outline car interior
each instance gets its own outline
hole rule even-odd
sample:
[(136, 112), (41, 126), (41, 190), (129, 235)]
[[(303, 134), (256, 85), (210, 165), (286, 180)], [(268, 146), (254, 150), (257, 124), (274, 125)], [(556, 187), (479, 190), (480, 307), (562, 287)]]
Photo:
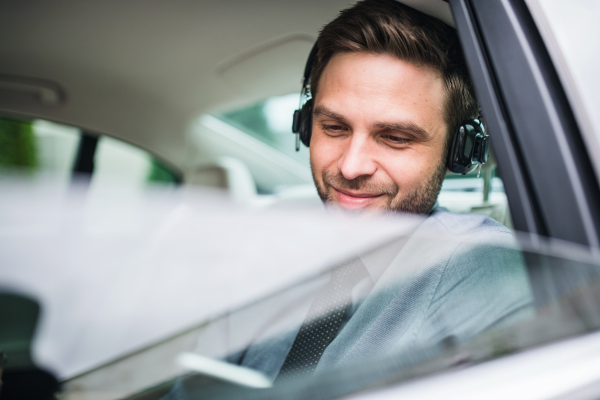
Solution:
[[(18, 33), (18, 40), (5, 43), (3, 64), (0, 79), (0, 104), (5, 118), (32, 125), (35, 159), (26, 161), (42, 171), (58, 171), (68, 177), (74, 172), (91, 174), (92, 194), (107, 174), (139, 187), (147, 178), (156, 180), (156, 169), (170, 171), (170, 181), (215, 187), (228, 191), (237, 201), (260, 206), (291, 203), (318, 205), (319, 200), (312, 185), (307, 149), (303, 147), (296, 154), (291, 129), (291, 116), (298, 103), (302, 68), (320, 27), (348, 4), (343, 2), (313, 2), (283, 7), (269, 1), (258, 7), (241, 6), (233, 11), (224, 6), (191, 2), (181, 4), (177, 10), (157, 4), (142, 11), (114, 4), (69, 6), (68, 13), (60, 7), (43, 9), (16, 5), (5, 15), (6, 29)], [(500, 179), (493, 174), (495, 165), (492, 160), (483, 167), (481, 179), (476, 179), (476, 173), (464, 177), (450, 173), (439, 200), (440, 206), (456, 212), (486, 213), (509, 227), (510, 219)], [(451, 23), (448, 4), (434, 2), (414, 2), (416, 6)], [(100, 139), (96, 147), (85, 146), (82, 136)], [(30, 21), (27, 33), (16, 23), (23, 19)], [(83, 155), (94, 168), (80, 169)], [(111, 29), (107, 30), (102, 18), (110, 22)], [(78, 33), (76, 39), (71, 33), (75, 28)]]
[[(5, 39), (0, 42), (0, 174), (4, 177), (50, 177), (59, 190), (67, 192), (74, 182), (84, 182), (91, 206), (117, 184), (120, 196), (135, 196), (151, 187), (171, 188), (202, 187), (225, 193), (235, 204), (252, 209), (297, 207), (322, 208), (311, 175), (308, 148), (295, 149), (295, 136), (291, 131), (293, 111), (298, 108), (302, 74), (306, 60), (321, 27), (352, 3), (346, 0), (286, 2), (272, 0), (221, 2), (186, 0), (177, 3), (132, 1), (72, 2), (61, 0), (53, 2), (12, 2), (0, 5), (0, 26)], [(142, 348), (130, 357), (119, 358), (63, 379), (71, 394), (81, 391), (79, 399), (91, 399), (109, 376), (181, 351), (227, 356), (215, 348), (203, 348), (197, 337), (209, 337), (232, 320), (221, 316), (207, 325), (206, 321), (161, 341)], [(512, 230), (511, 212), (492, 146), (489, 160), (481, 169), (465, 175), (447, 172), (437, 204), (451, 212), (487, 215)], [(133, 379), (111, 395), (132, 399), (157, 399), (171, 392), (182, 366), (162, 369), (158, 375)], [(442, 0), (401, 0), (405, 4), (454, 26), (449, 4)], [(236, 318), (245, 322), (281, 301), (276, 297), (268, 297), (241, 310)], [(494, 337), (486, 337), (491, 352), (485, 357), (493, 358), (503, 353)], [(6, 315), (6, 304), (17, 302), (12, 296), (0, 297), (0, 311)], [(413, 368), (394, 379), (409, 379), (423, 371)], [(561, 264), (551, 252), (540, 263)], [(327, 378), (347, 382), (353, 376), (344, 374)], [(248, 398), (248, 392), (231, 392), (232, 397)], [(34, 306), (21, 299), (28, 312), (35, 314)], [(541, 322), (519, 331), (541, 329)], [(429, 372), (441, 369), (432, 364), (423, 369)], [(582, 260), (582, 270), (596, 261)], [(23, 335), (30, 344), (30, 327)], [(532, 341), (523, 340), (520, 348), (526, 348)], [(484, 345), (478, 344), (470, 349), (475, 353)], [(572, 299), (575, 308), (583, 304)]]

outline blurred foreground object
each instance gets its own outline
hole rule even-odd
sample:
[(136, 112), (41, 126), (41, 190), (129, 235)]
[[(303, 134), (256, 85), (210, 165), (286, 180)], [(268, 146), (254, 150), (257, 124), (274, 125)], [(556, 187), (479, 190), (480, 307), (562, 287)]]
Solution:
[(0, 391), (0, 400), (16, 400), (37, 399), (44, 400), (55, 399), (54, 395), (60, 388), (56, 378), (50, 373), (37, 367), (34, 363), (31, 356), (31, 348), (40, 313), (40, 307), (35, 300), (13, 293), (0, 293), (0, 341), (2, 384)]

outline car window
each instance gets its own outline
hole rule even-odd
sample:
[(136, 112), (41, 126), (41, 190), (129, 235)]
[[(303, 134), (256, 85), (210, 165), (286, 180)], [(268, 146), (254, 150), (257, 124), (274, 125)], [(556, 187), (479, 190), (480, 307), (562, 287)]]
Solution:
[(32, 173), (45, 171), (53, 173), (62, 180), (66, 180), (70, 178), (78, 147), (80, 134), (78, 129), (41, 120), (25, 120), (10, 118), (0, 118), (0, 140), (2, 144), (0, 148), (0, 166), (4, 172), (23, 173)]
[(76, 164), (85, 138), (94, 143), (90, 163), (93, 167), (91, 174), (91, 186), (94, 191), (108, 181), (117, 180), (134, 187), (140, 188), (152, 183), (175, 184), (180, 181), (179, 173), (146, 151), (124, 142), (104, 135), (99, 136), (87, 134), (77, 128), (38, 119), (30, 120), (0, 117), (0, 168), (6, 174), (28, 174), (32, 176), (43, 174), (51, 174), (57, 183), (66, 187), (78, 172)]
[(295, 135), (293, 135), (291, 130), (293, 113), (298, 107), (299, 96), (296, 92), (287, 95), (272, 97), (244, 107), (220, 114), (219, 117), (232, 124), (242, 129), (248, 134), (260, 140), (276, 149), (308, 166), (309, 156), (308, 148), (301, 146), (299, 151), (295, 151)]
[[(242, 153), (237, 153), (229, 149), (225, 154), (213, 148), (212, 153), (221, 155), (234, 156), (247, 166), (255, 182), (259, 194), (279, 194), (289, 189), (293, 191), (302, 186), (312, 185), (308, 148), (300, 146), (299, 152), (295, 150), (295, 135), (291, 133), (292, 116), (294, 111), (298, 106), (298, 94), (293, 93), (283, 96), (275, 96), (237, 108), (216, 114), (215, 115), (223, 126), (217, 132), (223, 134), (229, 126), (230, 134), (247, 136), (236, 140), (237, 144), (246, 147)], [(312, 198), (317, 199), (316, 190), (305, 190)], [(201, 146), (205, 148), (215, 147), (210, 143), (202, 142)]]
[(450, 211), (458, 213), (474, 213), (488, 216), (501, 223), (508, 228), (513, 228), (508, 201), (506, 196), (502, 179), (498, 176), (496, 168), (492, 161), (491, 165), (484, 166), (479, 176), (477, 171), (464, 175), (452, 173), (447, 173), (438, 198), (438, 204), (442, 207)]
[[(108, 390), (101, 382), (116, 371), (131, 377), (110, 388), (120, 395), (142, 393), (149, 398), (203, 399), (208, 398), (277, 398), (292, 394), (304, 399), (310, 393), (317, 398), (337, 397), (385, 382), (397, 382), (467, 365), (477, 364), (559, 339), (599, 328), (597, 290), (600, 280), (600, 263), (583, 249), (524, 238), (518, 243), (505, 230), (486, 238), (475, 232), (450, 235), (421, 230), (380, 245), (375, 248), (337, 263), (335, 267), (251, 304), (232, 310), (127, 357), (68, 381), (67, 390), (77, 389), (98, 393)], [(316, 314), (315, 325), (334, 326), (340, 333), (323, 355), (316, 370), (307, 363), (284, 379), (277, 377), (288, 350), (307, 318), (314, 310), (314, 299), (329, 289), (338, 268), (344, 268), (358, 260), (366, 266), (388, 259), (386, 254), (401, 251), (370, 291), (355, 291), (339, 322), (334, 322), (332, 317), (340, 309), (324, 307)], [(304, 367), (311, 373), (301, 374)], [(431, 284), (432, 290), (422, 290)]]

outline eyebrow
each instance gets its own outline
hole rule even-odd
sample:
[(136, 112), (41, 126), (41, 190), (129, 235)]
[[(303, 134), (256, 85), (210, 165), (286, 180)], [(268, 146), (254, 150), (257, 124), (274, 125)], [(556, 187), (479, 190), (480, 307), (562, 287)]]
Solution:
[[(412, 122), (398, 122), (396, 123), (378, 123), (374, 126), (379, 129), (384, 129), (398, 131), (407, 133), (413, 136), (417, 140), (425, 142), (431, 140), (431, 135), (424, 129), (418, 125)], [(346, 118), (339, 114), (338, 114), (323, 106), (318, 106), (313, 111), (313, 116), (322, 115), (339, 121), (346, 124), (349, 124)]]
[(380, 129), (394, 130), (407, 133), (413, 136), (416, 140), (425, 142), (431, 140), (431, 135), (427, 131), (416, 124), (411, 122), (402, 122), (398, 123), (379, 123), (374, 126)]
[(323, 106), (319, 106), (313, 109), (313, 116), (323, 115), (330, 118), (335, 119), (341, 122), (348, 124), (348, 123), (347, 119)]

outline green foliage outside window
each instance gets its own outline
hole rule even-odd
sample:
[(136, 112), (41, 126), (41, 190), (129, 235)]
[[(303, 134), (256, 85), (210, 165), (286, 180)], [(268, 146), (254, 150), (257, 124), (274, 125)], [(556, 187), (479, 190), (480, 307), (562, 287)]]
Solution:
[(39, 165), (38, 152), (36, 140), (33, 130), (32, 122), (6, 118), (0, 118), (0, 169), (11, 169), (34, 170)]
[(149, 173), (147, 179), (148, 182), (157, 183), (155, 182), (166, 183), (175, 183), (179, 182), (178, 174), (168, 167), (162, 163), (151, 157), (151, 165)]

